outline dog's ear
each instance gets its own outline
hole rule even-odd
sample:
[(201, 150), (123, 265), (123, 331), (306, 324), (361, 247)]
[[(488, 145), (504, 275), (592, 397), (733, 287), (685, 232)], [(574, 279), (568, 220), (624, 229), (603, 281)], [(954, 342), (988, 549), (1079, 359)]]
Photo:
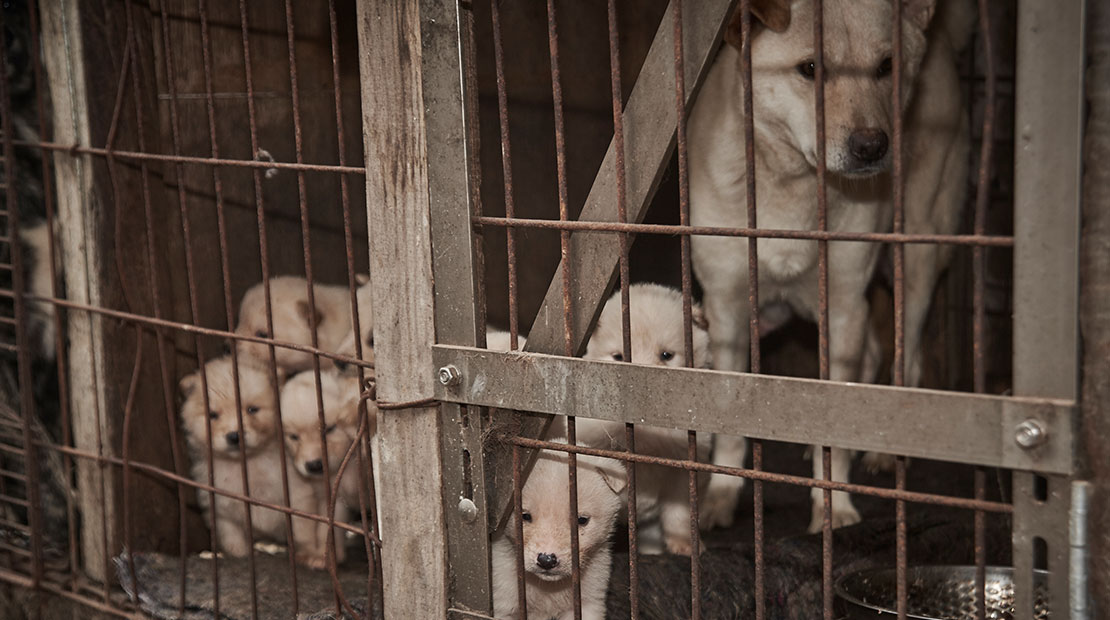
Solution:
[(355, 276), (356, 283), (360, 286), (365, 285), (370, 282), (370, 278), (369, 274), (361, 273), (357, 273)]
[(616, 495), (620, 495), (624, 490), (627, 484), (628, 475), (625, 466), (621, 461), (604, 458), (597, 458), (593, 464), (596, 470), (602, 478), (607, 487)]
[(691, 310), (691, 318), (693, 325), (703, 330), (708, 330), (708, 321), (704, 310), (702, 306), (698, 304), (693, 304)]
[[(758, 23), (775, 32), (783, 32), (788, 28), (791, 20), (790, 0), (752, 0), (750, 5), (753, 19), (753, 32)], [(730, 45), (739, 50), (742, 44), (742, 12), (739, 5), (730, 19), (724, 35), (725, 41)]]
[(324, 318), (318, 307), (314, 309), (310, 306), (307, 300), (298, 300), (296, 303), (296, 311), (310, 328), (314, 327)]
[(936, 5), (936, 0), (902, 0), (903, 6), (903, 18), (921, 30), (925, 30), (929, 25), (931, 20), (935, 13)]
[(180, 401), (183, 402), (195, 391), (199, 384), (199, 375), (196, 373), (191, 373), (180, 380), (178, 387)]

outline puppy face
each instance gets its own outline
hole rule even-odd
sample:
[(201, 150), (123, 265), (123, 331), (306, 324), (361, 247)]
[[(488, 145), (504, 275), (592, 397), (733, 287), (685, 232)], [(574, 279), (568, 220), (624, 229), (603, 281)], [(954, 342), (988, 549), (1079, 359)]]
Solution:
[(181, 409), (181, 419), (190, 446), (203, 452), (208, 444), (208, 424), (211, 428), (211, 444), (215, 456), (237, 456), (242, 450), (248, 454), (269, 443), (277, 433), (277, 420), (275, 404), (276, 387), (270, 382), (270, 373), (244, 363), (239, 364), (239, 387), (243, 429), (239, 428), (234, 385), (234, 371), (230, 356), (209, 361), (204, 367), (207, 384), (208, 404), (206, 409), (200, 373), (196, 371), (180, 380), (179, 389), (184, 399)]
[[(265, 290), (262, 283), (255, 285), (245, 293), (240, 306), (238, 323), (235, 330), (236, 334), (261, 338), (270, 338), (305, 345), (311, 344), (313, 326), (324, 315), (318, 309), (314, 310), (308, 303), (307, 280), (297, 277), (284, 276), (271, 279), (271, 307), (273, 322), (273, 334), (269, 331), (267, 323)], [(312, 367), (312, 354), (279, 347), (275, 347), (275, 357), (279, 367), (291, 373)], [(237, 345), (241, 359), (253, 360), (255, 364), (264, 365), (269, 363), (269, 346), (264, 343), (240, 341)]]
[[(891, 0), (829, 0), (823, 6), (825, 87), (826, 159), (829, 172), (850, 177), (865, 178), (891, 169), (890, 144), (894, 115), (904, 113), (926, 49), (925, 30), (932, 15), (936, 0), (895, 0), (903, 2), (903, 36), (902, 99), (899, 106), (892, 105), (892, 30), (893, 8)], [(814, 41), (814, 4), (812, 0), (767, 0), (755, 3), (764, 6), (763, 15), (773, 19), (765, 20), (752, 40), (753, 94), (754, 116), (758, 134), (777, 144), (789, 144), (802, 153), (811, 167), (817, 164), (816, 135)], [(733, 21), (732, 29), (739, 28), (738, 20)], [(734, 32), (730, 40), (739, 39)]]
[[(356, 337), (353, 329), (349, 332), (336, 352), (352, 357), (355, 357), (371, 363), (375, 360), (374, 351), (373, 318), (369, 277), (359, 275), (360, 286), (355, 294), (358, 306), (359, 333)], [(357, 376), (357, 369), (354, 365), (336, 361), (335, 366), (344, 374), (350, 376)], [(356, 339), (361, 340), (361, 357), (359, 358), (356, 346)]]
[(358, 426), (357, 410), (359, 395), (356, 381), (341, 377), (335, 370), (321, 371), (321, 391), (324, 407), (325, 432), (322, 440), (319, 425), (319, 411), (314, 373), (302, 372), (288, 380), (281, 390), (281, 404), (287, 454), (300, 474), (309, 478), (322, 477), (325, 471), (323, 459), (326, 451), (330, 473), (334, 474), (356, 435)]
[[(566, 454), (553, 451), (543, 451), (524, 485), (522, 495), (522, 517), (525, 569), (545, 581), (558, 581), (570, 577), (572, 568), (569, 501), (569, 483)], [(624, 467), (617, 461), (580, 455), (577, 459), (578, 511), (576, 525), (578, 532), (580, 565), (586, 565), (596, 553), (607, 545), (622, 503), (620, 494), (625, 487), (626, 475)], [(515, 513), (507, 526), (507, 536), (516, 543)]]
[[(679, 367), (686, 366), (683, 319), (683, 305), (681, 291), (655, 284), (636, 284), (629, 287), (630, 309), (631, 351), (633, 363)], [(624, 360), (620, 290), (605, 305), (587, 347), (586, 359), (623, 361)], [(694, 304), (692, 311), (693, 347), (693, 367), (706, 368), (710, 366), (709, 339), (703, 312), (699, 305)]]

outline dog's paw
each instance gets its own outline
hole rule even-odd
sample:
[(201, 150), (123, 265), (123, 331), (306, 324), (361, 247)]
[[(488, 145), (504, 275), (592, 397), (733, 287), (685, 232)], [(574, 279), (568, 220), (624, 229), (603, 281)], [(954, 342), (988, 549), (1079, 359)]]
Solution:
[(873, 474), (884, 472), (890, 472), (894, 471), (897, 460), (897, 456), (889, 454), (874, 452), (865, 452), (861, 459), (861, 462), (868, 473)]
[[(839, 505), (834, 499), (833, 505), (831, 513), (832, 528), (835, 529), (857, 524), (861, 522), (862, 518), (860, 514), (851, 503), (845, 502)], [(814, 502), (813, 506), (811, 522), (807, 530), (811, 534), (822, 532), (824, 520), (823, 503)]]
[[(690, 537), (688, 534), (684, 536), (669, 536), (665, 537), (665, 545), (668, 552), (672, 554), (690, 556), (692, 555), (692, 547)], [(699, 555), (706, 550), (704, 542), (699, 539)]]
[(326, 553), (319, 551), (311, 551), (307, 552), (298, 552), (296, 556), (297, 563), (314, 570), (324, 570), (327, 566), (327, 558)]
[(715, 487), (712, 479), (699, 504), (699, 525), (702, 531), (708, 531), (716, 527), (727, 528), (733, 526), (736, 508), (743, 485), (744, 478), (736, 478), (726, 477), (725, 483)]

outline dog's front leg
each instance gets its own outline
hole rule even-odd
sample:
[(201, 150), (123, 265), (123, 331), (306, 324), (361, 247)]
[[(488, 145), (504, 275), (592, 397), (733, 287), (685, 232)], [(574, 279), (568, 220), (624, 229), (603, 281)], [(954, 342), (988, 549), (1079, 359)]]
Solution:
[[(829, 367), (830, 379), (836, 381), (857, 381), (868, 335), (869, 304), (862, 294), (846, 291), (844, 296), (830, 295), (829, 356)], [(832, 524), (834, 528), (860, 523), (861, 516), (852, 503), (849, 494), (835, 491), (832, 496)], [(848, 482), (851, 466), (851, 451), (833, 447), (832, 456), (831, 480), (839, 482)], [(821, 531), (823, 524), (824, 489), (813, 488), (811, 492), (812, 506), (812, 516), (809, 528), (810, 533)], [(821, 478), (823, 474), (821, 447), (815, 446), (813, 453), (813, 469), (815, 478)]]
[[(749, 349), (750, 345), (747, 262), (743, 260), (715, 266), (714, 270), (700, 277), (705, 291), (704, 303), (709, 327), (713, 367), (717, 369), (744, 372), (749, 369)], [(744, 483), (744, 478), (713, 473), (699, 504), (700, 525), (703, 530), (732, 525), (736, 508)], [(719, 466), (743, 468), (747, 453), (747, 442), (745, 437), (714, 434), (711, 463)], [(713, 257), (718, 263), (728, 257), (746, 257), (747, 243), (736, 243), (742, 240), (717, 238), (697, 238), (702, 244), (723, 242)]]

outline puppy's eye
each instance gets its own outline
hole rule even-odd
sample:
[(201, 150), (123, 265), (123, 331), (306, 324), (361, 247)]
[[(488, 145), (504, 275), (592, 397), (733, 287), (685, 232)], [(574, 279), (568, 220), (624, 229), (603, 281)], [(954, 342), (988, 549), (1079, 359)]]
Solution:
[(521, 517), (522, 521), (527, 522), (531, 522), (532, 520), (532, 515), (528, 512), (522, 512)]
[(255, 336), (259, 338), (266, 338), (269, 336), (267, 331), (263, 330), (259, 330), (255, 332)]
[(615, 353), (613, 354), (612, 355), (612, 359), (616, 361), (623, 361), (624, 357), (622, 353)]
[(334, 364), (336, 368), (339, 372), (345, 372), (348, 368), (349, 364), (346, 362), (339, 361), (335, 361)]
[(666, 362), (670, 361), (674, 358), (675, 354), (671, 351), (663, 350), (665, 351), (660, 352), (659, 357), (661, 361)]
[(880, 79), (889, 76), (892, 72), (892, 57), (885, 57), (881, 62), (876, 72), (876, 77)]
[(796, 66), (797, 71), (807, 80), (813, 80), (815, 76), (815, 62), (812, 60), (807, 60), (800, 63)]
[(586, 516), (579, 516), (578, 519), (578, 525), (583, 526), (587, 525), (590, 520), (590, 517)]
[(300, 440), (299, 439), (299, 435), (294, 433), (289, 433), (291, 434), (287, 434), (288, 439), (295, 442)]
[(250, 415), (254, 415), (258, 413), (261, 409), (257, 406), (251, 405), (246, 408), (246, 412)]
[(215, 420), (219, 418), (219, 416), (218, 412), (214, 411), (209, 411), (208, 415), (209, 419)]
[(367, 337), (366, 344), (366, 345), (370, 347), (374, 347), (374, 338), (372, 334), (371, 334)]
[(333, 432), (336, 428), (336, 424), (332, 424), (327, 426), (325, 430), (325, 434), (329, 434)]

